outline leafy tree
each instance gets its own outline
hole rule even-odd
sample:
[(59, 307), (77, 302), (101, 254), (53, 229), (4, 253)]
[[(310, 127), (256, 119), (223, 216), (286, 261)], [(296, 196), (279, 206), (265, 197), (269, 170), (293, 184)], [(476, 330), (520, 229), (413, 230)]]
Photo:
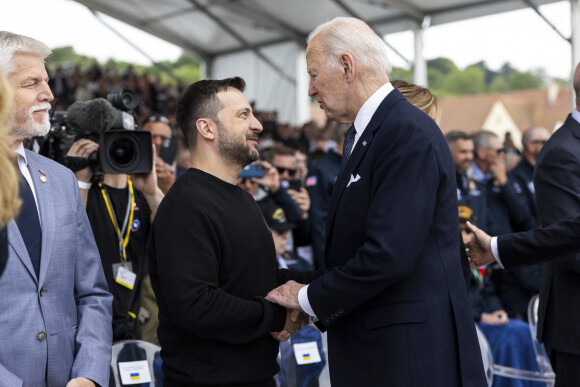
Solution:
[(459, 94), (470, 94), (479, 93), (485, 91), (484, 75), (484, 71), (480, 68), (474, 66), (470, 66), (463, 71), (458, 70), (454, 71), (447, 76), (444, 83), (444, 89), (450, 93)]
[(454, 63), (454, 62), (447, 58), (443, 57), (432, 59), (427, 61), (427, 67), (430, 69), (435, 69), (439, 70), (442, 74), (447, 75), (452, 72), (458, 70), (458, 67)]
[(500, 92), (509, 90), (509, 84), (505, 77), (501, 76), (497, 76), (496, 79), (495, 77), (487, 89), (491, 92)]
[(508, 76), (509, 85), (511, 90), (527, 89), (531, 89), (540, 87), (542, 83), (540, 77), (530, 72), (521, 72), (514, 69)]
[(389, 74), (389, 78), (392, 80), (403, 80), (408, 82), (411, 83), (413, 82), (413, 75), (412, 70), (408, 70), (403, 68), (393, 66), (391, 73)]

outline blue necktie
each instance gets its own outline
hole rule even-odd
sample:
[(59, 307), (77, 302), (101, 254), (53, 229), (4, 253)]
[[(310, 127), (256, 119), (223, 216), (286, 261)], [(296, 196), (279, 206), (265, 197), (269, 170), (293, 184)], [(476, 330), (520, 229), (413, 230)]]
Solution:
[(341, 165), (341, 171), (345, 166), (352, 152), (352, 149), (354, 142), (356, 131), (354, 125), (351, 125), (351, 126), (348, 130), (344, 141)]
[(37, 208), (33, 193), (30, 186), (20, 171), (19, 195), (22, 201), (22, 205), (19, 213), (15, 220), (27, 249), (37, 277), (38, 279), (40, 268), (41, 244), (42, 235)]

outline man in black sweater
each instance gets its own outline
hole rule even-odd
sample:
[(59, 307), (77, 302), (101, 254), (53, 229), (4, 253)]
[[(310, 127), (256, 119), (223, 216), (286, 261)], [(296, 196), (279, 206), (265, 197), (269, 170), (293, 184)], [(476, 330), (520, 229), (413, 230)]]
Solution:
[(243, 93), (245, 82), (238, 77), (221, 80), (203, 80), (190, 85), (182, 94), (177, 110), (177, 120), (192, 155), (192, 167), (171, 188), (160, 206), (153, 224), (148, 246), (151, 281), (159, 306), (159, 323), (158, 336), (161, 345), (165, 386), (275, 386), (274, 376), (279, 370), (276, 360), (279, 340), (284, 341), (300, 328), (301, 322), (292, 312), (265, 300), (267, 292), (291, 278), (301, 278), (306, 281), (314, 275), (277, 269), (274, 246), (270, 232), (253, 197), (236, 185), (238, 176), (244, 166), (258, 159), (257, 142), (262, 126), (254, 116), (251, 107)]

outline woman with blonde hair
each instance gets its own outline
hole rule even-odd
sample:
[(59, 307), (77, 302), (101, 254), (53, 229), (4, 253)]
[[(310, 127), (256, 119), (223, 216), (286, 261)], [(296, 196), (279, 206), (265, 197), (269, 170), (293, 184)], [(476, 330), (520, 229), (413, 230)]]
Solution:
[(4, 268), (8, 254), (8, 246), (6, 224), (15, 217), (20, 206), (20, 200), (18, 194), (18, 190), (19, 178), (16, 169), (16, 154), (8, 146), (11, 142), (10, 133), (12, 126), (12, 121), (13, 113), (12, 104), (13, 98), (12, 91), (4, 74), (0, 71), (0, 183), (0, 275)]
[(390, 83), (402, 93), (408, 101), (428, 115), (438, 124), (441, 117), (441, 112), (438, 105), (439, 100), (429, 89), (413, 84), (411, 84), (403, 80), (394, 80)]

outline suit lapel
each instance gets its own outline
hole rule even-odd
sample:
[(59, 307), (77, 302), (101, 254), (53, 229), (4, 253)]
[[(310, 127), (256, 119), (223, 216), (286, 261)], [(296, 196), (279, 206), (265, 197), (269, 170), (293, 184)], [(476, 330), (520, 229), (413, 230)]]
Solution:
[(42, 167), (39, 161), (35, 156), (28, 152), (27, 156), (29, 164), (29, 168), (34, 185), (39, 208), (42, 232), (42, 242), (40, 268), (39, 283), (42, 284), (51, 258), (52, 241), (55, 241), (56, 219), (55, 207), (54, 202), (53, 191), (50, 186), (57, 183), (55, 176), (46, 175), (46, 182), (42, 183), (40, 179)]
[[(362, 161), (366, 153), (369, 148), (377, 130), (379, 130), (387, 114), (395, 104), (398, 101), (405, 98), (394, 88), (380, 104), (363, 133), (357, 142), (345, 167), (340, 172), (333, 190), (327, 218), (326, 228), (327, 232), (326, 245), (325, 251), (327, 254), (330, 250), (330, 244), (332, 237), (332, 228), (336, 214), (336, 210), (340, 202), (341, 197), (353, 173)], [(364, 176), (363, 178), (370, 178), (370, 176)], [(372, 171), (365, 171), (370, 173)]]
[(17, 225), (14, 219), (11, 219), (7, 225), (8, 239), (9, 245), (13, 248), (17, 255), (24, 265), (33, 279), (37, 281), (36, 275), (27, 249), (19, 230)]

